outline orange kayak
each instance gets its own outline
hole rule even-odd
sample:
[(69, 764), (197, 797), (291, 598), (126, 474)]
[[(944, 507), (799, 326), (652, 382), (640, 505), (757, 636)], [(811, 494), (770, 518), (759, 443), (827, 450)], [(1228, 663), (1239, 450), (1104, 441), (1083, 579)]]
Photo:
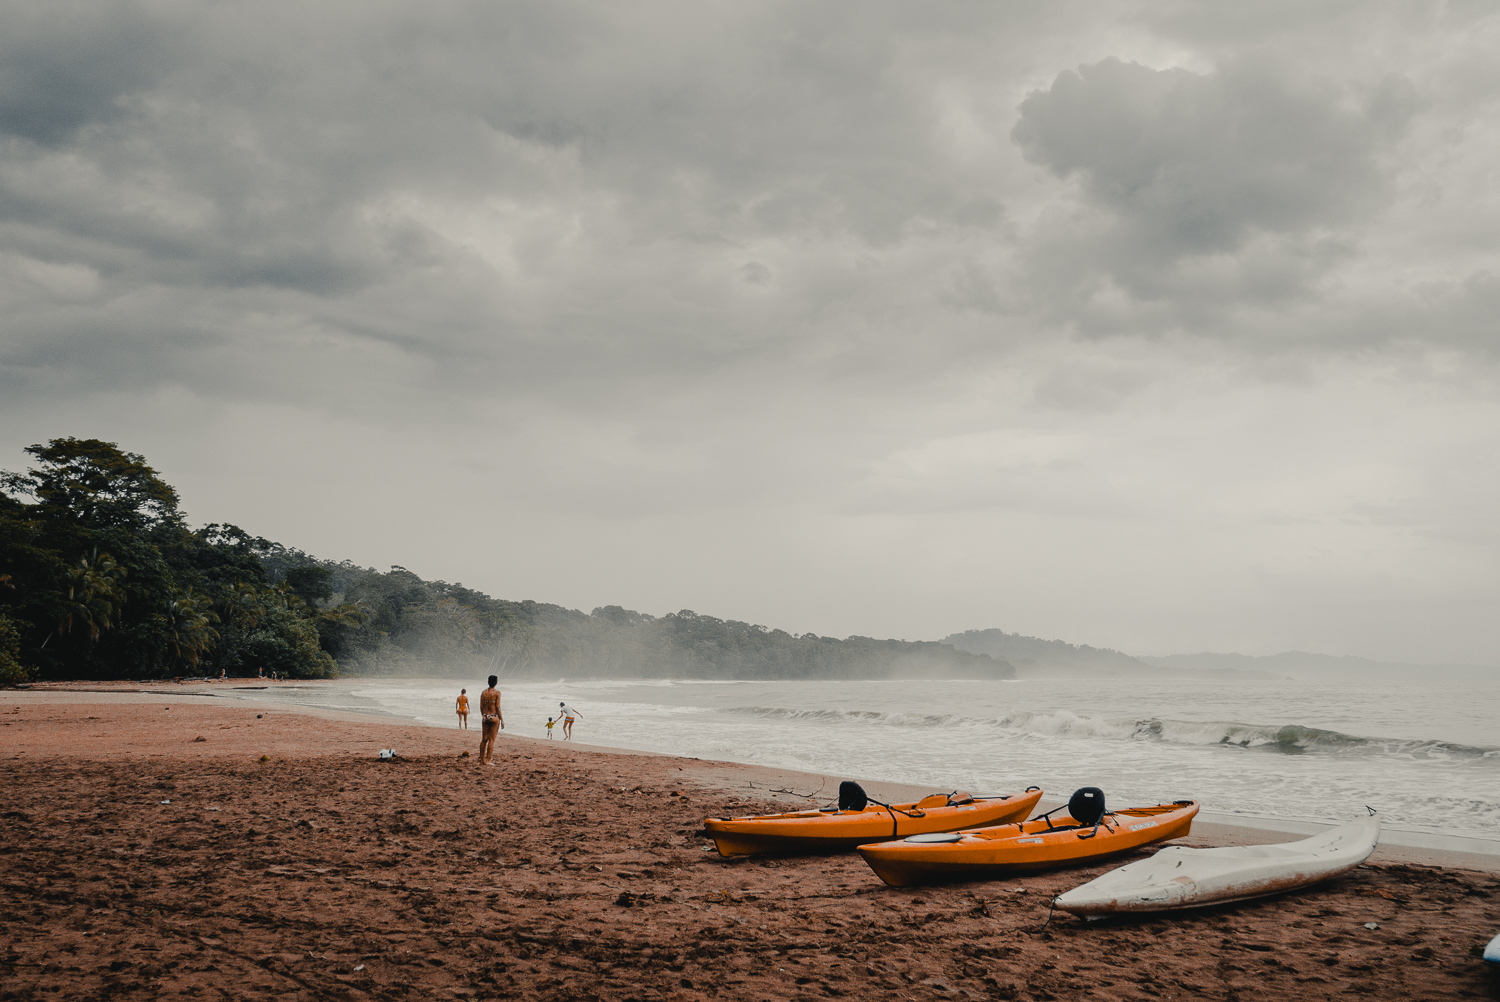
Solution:
[(949, 880), (995, 878), (1022, 871), (1086, 864), (1143, 846), (1187, 835), (1199, 807), (1196, 801), (1180, 801), (1169, 804), (1116, 810), (1105, 814), (1098, 825), (1083, 826), (1067, 814), (1057, 819), (1036, 819), (1011, 825), (861, 845), (857, 849), (878, 876), (889, 885), (898, 887)]
[(816, 853), (837, 851), (878, 840), (1002, 824), (1025, 819), (1043, 794), (1039, 788), (1022, 793), (982, 799), (950, 806), (946, 795), (937, 794), (912, 803), (892, 805), (893, 811), (871, 802), (861, 810), (812, 810), (783, 814), (736, 818), (707, 818), (704, 824), (722, 856), (762, 853)]

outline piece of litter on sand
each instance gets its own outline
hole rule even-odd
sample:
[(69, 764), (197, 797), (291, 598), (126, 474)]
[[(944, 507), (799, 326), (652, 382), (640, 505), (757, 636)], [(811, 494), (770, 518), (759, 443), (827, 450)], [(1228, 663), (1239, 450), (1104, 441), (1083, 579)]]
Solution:
[(1371, 930), (1379, 929), (1378, 923), (1372, 921), (1370, 922), (1364, 923), (1364, 928)]
[(354, 967), (353, 969), (356, 973), (365, 969), (365, 965), (361, 964)]
[(393, 749), (380, 749), (378, 756), (380, 760), (388, 760), (396, 758), (398, 753)]
[(167, 805), (171, 803), (170, 799), (166, 799), (159, 801), (159, 805)]

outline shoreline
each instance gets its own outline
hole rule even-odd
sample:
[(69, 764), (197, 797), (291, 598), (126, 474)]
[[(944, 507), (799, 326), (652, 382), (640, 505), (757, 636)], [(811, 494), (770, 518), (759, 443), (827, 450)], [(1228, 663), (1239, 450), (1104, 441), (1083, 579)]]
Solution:
[[(210, 705), (232, 699), (235, 705), (260, 705), (269, 709), (347, 721), (395, 722), (440, 732), (452, 729), (383, 711), (352, 711), (275, 701), (260, 701), (249, 695), (230, 696), (212, 690), (219, 685), (240, 692), (339, 685), (352, 679), (275, 681), (247, 678), (218, 683), (178, 683), (174, 681), (35, 683), (26, 689), (6, 690), (23, 694), (94, 694), (117, 698), (170, 696), (177, 699), (203, 699)], [(1383, 828), (1374, 860), (1500, 872), (1500, 840)], [(827, 777), (805, 771), (758, 764), (710, 760), (645, 749), (567, 742), (571, 747), (592, 753), (668, 757), (733, 769), (733, 773), (708, 770), (727, 779), (748, 769), (762, 778), (762, 786), (773, 783), (779, 788), (809, 790), (820, 780), (828, 790), (835, 790), (840, 779), (851, 778), (886, 800), (915, 800), (934, 791), (927, 786), (869, 777)], [(1290, 841), (1315, 835), (1337, 826), (1340, 821), (1250, 817), (1204, 809), (1194, 821), (1194, 835), (1187, 845), (1251, 845)], [(1037, 810), (1051, 809), (1067, 802), (1054, 795), (1045, 795)], [(546, 739), (501, 733), (506, 740), (549, 743)], [(784, 802), (805, 807), (805, 799), (795, 797)]]
[[(704, 816), (760, 813), (784, 806), (806, 773), (520, 737), (497, 740), (495, 767), (477, 765), (478, 729), (465, 732), (391, 718), (195, 695), (170, 700), (160, 691), (44, 693), (0, 702), (0, 745), (10, 781), (0, 819), (0, 997), (48, 992), (124, 998), (197, 995), (233, 983), (240, 993), (369, 999), (399, 997), (650, 1000), (869, 998), (1050, 999), (1116, 983), (1156, 996), (1325, 998), (1349, 991), (1390, 999), (1488, 993), (1492, 975), (1472, 952), (1500, 927), (1500, 879), (1490, 872), (1374, 858), (1353, 872), (1298, 893), (1194, 912), (1094, 924), (1048, 914), (1051, 898), (1130, 859), (996, 880), (905, 889), (886, 888), (856, 856), (721, 859), (702, 836)], [(912, 788), (871, 781), (866, 789), (893, 799)], [(377, 760), (382, 747), (397, 747), (397, 761)], [(1216, 836), (1207, 825), (1181, 844)]]

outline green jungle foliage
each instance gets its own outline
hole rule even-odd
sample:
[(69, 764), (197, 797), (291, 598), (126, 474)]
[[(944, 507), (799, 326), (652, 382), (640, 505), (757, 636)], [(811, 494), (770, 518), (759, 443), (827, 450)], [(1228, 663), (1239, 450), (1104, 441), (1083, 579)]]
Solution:
[(398, 565), (385, 572), (321, 560), (225, 524), (187, 529), (175, 493), (137, 454), (123, 453), (112, 443), (68, 438), (27, 449), (39, 465), (25, 474), (0, 473), (0, 684), (31, 678), (139, 678), (274, 672), (294, 679), (337, 675), (538, 675), (763, 679), (921, 677), (1010, 678), (1015, 670), (1003, 660), (937, 643), (802, 635), (683, 611), (658, 618), (611, 605), (588, 613), (533, 601), (502, 601), (458, 584), (425, 580)]
[(26, 681), (28, 676), (20, 661), (20, 632), (16, 625), (5, 614), (0, 614), (0, 685), (11, 685)]
[(316, 621), (322, 614), (286, 583), (272, 580), (265, 563), (284, 548), (226, 524), (189, 530), (178, 508), (178, 495), (139, 455), (123, 452), (110, 442), (64, 438), (26, 449), (38, 465), (26, 473), (0, 472), (0, 631), (0, 681), (43, 678), (155, 678), (186, 675), (253, 674), (262, 666), (295, 678), (329, 677), (337, 673), (334, 661), (319, 645)]

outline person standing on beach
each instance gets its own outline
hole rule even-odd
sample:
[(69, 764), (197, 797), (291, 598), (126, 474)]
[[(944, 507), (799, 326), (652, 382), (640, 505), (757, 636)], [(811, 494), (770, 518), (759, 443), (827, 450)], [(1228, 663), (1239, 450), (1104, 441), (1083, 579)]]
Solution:
[(559, 703), (560, 709), (559, 713), (563, 718), (563, 735), (565, 740), (570, 740), (572, 727), (574, 722), (575, 716), (580, 716), (582, 714), (564, 702)]
[(549, 717), (546, 724), (547, 736), (548, 740), (553, 738), (553, 731), (555, 723), (554, 718)]
[(499, 729), (503, 728), (503, 716), (501, 712), (501, 695), (496, 686), (498, 678), (495, 674), (488, 677), (489, 687), (480, 694), (480, 706), (482, 722), (482, 733), (479, 759), (482, 764), (489, 764), (493, 753), (493, 744)]
[(456, 700), (456, 712), (459, 718), (459, 729), (467, 729), (468, 704), (469, 702), (466, 693), (466, 689), (461, 689), (460, 693)]

